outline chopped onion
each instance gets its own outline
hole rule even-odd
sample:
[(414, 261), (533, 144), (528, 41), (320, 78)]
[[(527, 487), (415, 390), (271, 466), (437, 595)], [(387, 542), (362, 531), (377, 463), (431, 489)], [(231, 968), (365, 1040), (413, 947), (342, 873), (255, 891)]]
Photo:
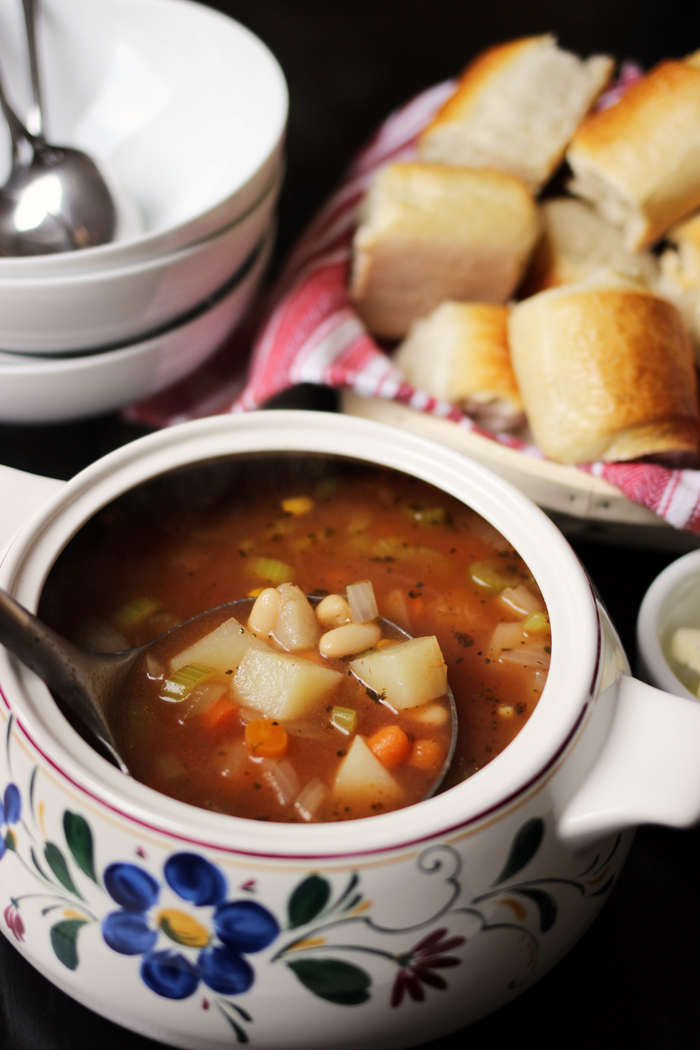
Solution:
[(80, 632), (79, 643), (82, 647), (92, 652), (103, 653), (119, 652), (129, 648), (129, 643), (125, 637), (113, 627), (101, 619), (94, 619), (85, 624)]
[(162, 678), (165, 673), (165, 666), (150, 652), (148, 652), (145, 657), (145, 664), (147, 673), (150, 678), (155, 679)]
[(523, 666), (530, 666), (539, 667), (544, 671), (548, 670), (550, 663), (550, 655), (540, 648), (536, 649), (521, 647), (514, 649), (504, 649), (500, 654), (498, 658), (499, 662), (508, 663), (514, 663)]
[(322, 804), (327, 794), (327, 789), (323, 782), (317, 776), (307, 783), (297, 797), (294, 806), (304, 821), (311, 821)]
[(250, 722), (261, 717), (260, 712), (250, 707), (240, 707), (238, 713), (238, 715), (242, 724), (246, 725)]
[(187, 708), (182, 716), (185, 721), (202, 714), (217, 702), (227, 690), (227, 685), (213, 681), (208, 681), (194, 687), (187, 698), (188, 702)]
[(378, 609), (372, 583), (369, 579), (348, 585), (347, 592), (350, 608), (352, 621), (357, 624), (369, 623), (378, 617)]
[(520, 583), (516, 588), (506, 587), (500, 593), (499, 600), (504, 604), (512, 611), (524, 617), (542, 610), (542, 604), (532, 593), (529, 589)]
[(216, 766), (221, 776), (231, 778), (235, 776), (247, 759), (248, 753), (246, 746), (242, 739), (237, 739), (226, 752), (224, 756), (217, 757)]
[(267, 760), (263, 763), (266, 767), (263, 772), (263, 778), (275, 792), (280, 806), (288, 806), (298, 794), (300, 785), (298, 777), (291, 763), (287, 759), (276, 762)]

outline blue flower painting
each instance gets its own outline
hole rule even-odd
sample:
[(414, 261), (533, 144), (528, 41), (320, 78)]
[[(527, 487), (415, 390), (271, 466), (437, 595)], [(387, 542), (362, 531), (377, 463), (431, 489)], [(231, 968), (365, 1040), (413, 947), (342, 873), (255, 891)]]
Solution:
[(0, 860), (4, 856), (8, 848), (14, 849), (14, 836), (10, 826), (19, 823), (21, 812), (21, 797), (18, 787), (12, 782), (6, 786), (0, 806)]
[(102, 921), (102, 934), (108, 946), (120, 954), (141, 956), (141, 977), (150, 990), (170, 999), (184, 999), (194, 994), (201, 982), (216, 993), (228, 996), (245, 993), (254, 983), (254, 971), (246, 956), (263, 950), (275, 940), (280, 931), (279, 923), (269, 910), (253, 900), (228, 900), (226, 880), (219, 868), (199, 855), (185, 852), (172, 855), (164, 865), (164, 881), (182, 903), (174, 907), (160, 906), (161, 886), (153, 876), (138, 865), (127, 862), (112, 863), (104, 872), (104, 886), (120, 909), (108, 914)]

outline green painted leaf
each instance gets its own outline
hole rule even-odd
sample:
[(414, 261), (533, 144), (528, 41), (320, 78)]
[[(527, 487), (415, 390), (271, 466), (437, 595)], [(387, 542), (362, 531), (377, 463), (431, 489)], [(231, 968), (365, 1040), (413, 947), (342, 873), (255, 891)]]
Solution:
[(75, 886), (70, 874), (64, 857), (58, 846), (51, 842), (48, 842), (45, 847), (44, 856), (51, 870), (60, 883), (70, 892), (79, 898), (84, 899)]
[(35, 867), (41, 876), (48, 882), (50, 881), (46, 875), (39, 862), (37, 857), (33, 845), (30, 848), (30, 855), (33, 863)]
[(521, 827), (512, 843), (510, 853), (505, 865), (498, 878), (494, 881), (493, 885), (498, 885), (510, 878), (528, 864), (537, 851), (543, 839), (545, 827), (541, 818), (532, 818)]
[(78, 866), (93, 882), (98, 883), (94, 867), (93, 844), (92, 832), (86, 820), (81, 815), (65, 810), (63, 818), (63, 823), (65, 838), (73, 858)]
[(371, 978), (363, 969), (339, 959), (317, 959), (288, 960), (287, 965), (307, 989), (320, 998), (341, 1005), (358, 1005), (367, 1001), (370, 997), (368, 989), (371, 985)]
[(518, 888), (517, 893), (530, 899), (538, 906), (540, 920), (539, 923), (541, 932), (547, 932), (554, 925), (557, 915), (557, 907), (556, 902), (551, 895), (541, 890), (532, 888), (523, 889)]
[(293, 929), (308, 923), (314, 919), (323, 909), (330, 898), (331, 890), (329, 882), (324, 878), (316, 874), (309, 876), (295, 888), (289, 900), (288, 906), (289, 928)]
[[(36, 784), (39, 768), (37, 764), (33, 768), (30, 779), (28, 796), (29, 798), (29, 809), (34, 817), (34, 803)], [(36, 816), (35, 821), (36, 823)]]
[(77, 948), (77, 936), (80, 928), (87, 924), (87, 920), (77, 919), (62, 920), (52, 927), (50, 933), (52, 947), (57, 958), (70, 970), (76, 970), (79, 963)]
[(234, 1032), (239, 1043), (245, 1044), (250, 1041), (247, 1033), (231, 1014), (228, 1012), (232, 1007), (247, 1020), (252, 1022), (252, 1018), (235, 1004), (216, 998), (215, 1004)]

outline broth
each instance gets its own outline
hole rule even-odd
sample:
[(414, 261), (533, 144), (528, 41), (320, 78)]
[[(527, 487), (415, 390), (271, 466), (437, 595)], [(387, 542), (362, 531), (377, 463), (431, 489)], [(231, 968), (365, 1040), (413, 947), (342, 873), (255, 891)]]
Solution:
[[(67, 547), (48, 576), (39, 615), (75, 643), (104, 651), (142, 643), (206, 609), (291, 581), (307, 594), (344, 593), (349, 583), (371, 580), (380, 614), (415, 636), (436, 636), (460, 716), (457, 745), (444, 789), (475, 773), (505, 748), (532, 713), (545, 683), (550, 647), (549, 625), (542, 597), (526, 565), (500, 534), (470, 509), (430, 485), (400, 473), (334, 457), (257, 454), (175, 471), (129, 492), (93, 518)], [(247, 714), (239, 696), (226, 694), (232, 711), (211, 731), (186, 714), (186, 705), (161, 700), (162, 679), (171, 656), (165, 647), (152, 674), (141, 672), (140, 685), (124, 692), (117, 720), (117, 737), (135, 777), (170, 796), (208, 809), (267, 820), (346, 819), (386, 810), (394, 805), (340, 806), (326, 782), (328, 801), (312, 814), (295, 804), (293, 782), (282, 803), (274, 782), (280, 761), (241, 751)], [(327, 779), (325, 755), (341, 761), (350, 741), (331, 723), (329, 710), (345, 704), (340, 694), (319, 706), (316, 725), (318, 763), (298, 755), (294, 720), (286, 726), (291, 742), (283, 761), (293, 763), (299, 794), (315, 779)], [(356, 733), (367, 741), (394, 715), (370, 697), (348, 673), (348, 688), (358, 690), (362, 710)], [(418, 720), (406, 731), (413, 744), (433, 732)], [(253, 803), (242, 801), (240, 785), (244, 777), (256, 784)], [(422, 781), (416, 791), (403, 790), (401, 806), (425, 795)], [(411, 770), (391, 771), (404, 784)]]

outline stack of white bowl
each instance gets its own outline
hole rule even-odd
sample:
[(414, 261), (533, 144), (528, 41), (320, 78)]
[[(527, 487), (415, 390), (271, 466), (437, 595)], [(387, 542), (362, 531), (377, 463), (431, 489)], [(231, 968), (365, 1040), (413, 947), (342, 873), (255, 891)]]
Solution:
[[(241, 320), (262, 280), (272, 247), (276, 206), (283, 175), (283, 145), (288, 103), (285, 79), (275, 59), (260, 41), (234, 20), (189, 0), (42, 0), (40, 47), (44, 66), (48, 140), (84, 149), (103, 169), (121, 208), (116, 241), (99, 247), (45, 256), (0, 257), (0, 422), (30, 422), (67, 420), (107, 412), (154, 393), (186, 375), (220, 347)], [(0, 46), (10, 92), (19, 110), (25, 112), (30, 96), (20, 0), (0, 0)], [(10, 137), (0, 127), (0, 184), (10, 168)]]

